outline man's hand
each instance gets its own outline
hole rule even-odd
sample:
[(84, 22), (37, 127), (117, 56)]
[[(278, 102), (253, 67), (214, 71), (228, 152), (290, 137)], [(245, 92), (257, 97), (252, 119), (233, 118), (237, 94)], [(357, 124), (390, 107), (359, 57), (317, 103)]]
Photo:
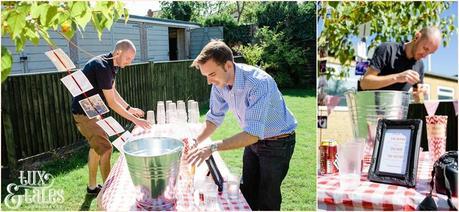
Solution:
[(422, 103), (424, 100), (424, 94), (427, 93), (427, 89), (424, 85), (424, 84), (419, 83), (418, 82), (417, 87), (413, 87), (413, 91), (412, 92), (414, 101), (417, 103)]
[(144, 113), (145, 115), (144, 111), (138, 108), (134, 108), (132, 107), (127, 111), (129, 112), (135, 116), (139, 118), (142, 117), (144, 117)]
[(152, 126), (151, 123), (146, 120), (138, 118), (134, 120), (133, 123), (140, 127), (142, 127), (144, 129), (151, 129)]
[(198, 166), (204, 161), (210, 157), (212, 153), (210, 147), (210, 145), (206, 146), (197, 148), (197, 147), (190, 150), (189, 153), (186, 158), (187, 162), (192, 165), (196, 165)]
[(410, 69), (396, 75), (396, 79), (395, 79), (397, 83), (405, 83), (405, 82), (410, 84), (413, 85), (417, 83), (418, 83), (420, 78), (418, 73), (417, 72)]

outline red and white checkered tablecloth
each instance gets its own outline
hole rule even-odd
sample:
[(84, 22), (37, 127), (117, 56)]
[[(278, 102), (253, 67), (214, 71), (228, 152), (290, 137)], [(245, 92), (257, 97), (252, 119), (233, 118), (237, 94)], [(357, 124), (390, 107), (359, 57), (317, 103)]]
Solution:
[[(120, 155), (117, 161), (112, 168), (107, 180), (97, 198), (97, 204), (98, 210), (115, 211), (122, 211), (143, 210), (136, 207), (136, 191), (131, 179), (124, 155)], [(206, 209), (197, 207), (197, 195), (193, 195), (193, 178), (189, 173), (185, 163), (182, 160), (180, 167), (179, 175), (177, 180), (175, 196), (177, 200), (175, 210), (180, 211), (201, 211)], [(218, 196), (218, 204), (221, 210), (230, 211), (247, 211), (251, 209), (239, 190), (239, 199), (233, 200), (229, 199), (225, 189)], [(162, 129), (162, 133), (158, 133), (158, 129), (154, 129), (147, 131), (141, 131), (137, 128), (132, 131), (135, 137), (147, 136), (149, 135), (162, 136), (170, 131)], [(196, 167), (195, 178), (197, 177), (213, 182), (212, 176), (206, 176), (208, 167), (203, 162), (200, 166)], [(228, 169), (216, 151), (213, 155), (217, 165), (224, 179), (229, 172)], [(195, 126), (191, 128), (187, 127), (188, 135), (193, 135), (198, 131), (199, 127)], [(210, 142), (210, 140), (204, 142)]]
[[(409, 210), (415, 210), (430, 191), (430, 183), (432, 167), (428, 152), (421, 152), (419, 161), (416, 187), (414, 188), (371, 182), (366, 179), (366, 175), (361, 177), (361, 184), (358, 188), (352, 189), (340, 189), (339, 174), (318, 176), (317, 183), (318, 210), (323, 210)], [(441, 194), (434, 194), (434, 198), (437, 204), (439, 210), (448, 210), (447, 197)], [(453, 202), (457, 202), (457, 198), (454, 198)]]

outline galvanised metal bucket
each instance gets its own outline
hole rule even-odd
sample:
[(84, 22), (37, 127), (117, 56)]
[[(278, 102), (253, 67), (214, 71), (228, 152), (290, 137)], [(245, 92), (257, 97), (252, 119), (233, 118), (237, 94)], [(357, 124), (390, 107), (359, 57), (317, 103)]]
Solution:
[(175, 194), (175, 187), (179, 170), (180, 161), (183, 145), (181, 141), (173, 138), (165, 137), (145, 137), (128, 142), (123, 147), (128, 167), (132, 181), (138, 192), (137, 201), (138, 207), (150, 210), (162, 210), (173, 209), (176, 201)]
[(373, 91), (363, 91), (357, 92), (353, 91), (349, 91), (345, 93), (347, 104), (351, 118), (354, 139), (358, 140), (362, 140), (366, 142), (364, 153), (364, 160), (371, 160), (371, 154), (372, 154), (375, 141), (376, 128), (379, 119), (406, 119), (407, 117), (408, 108), (410, 101), (410, 93), (403, 91), (397, 91), (375, 90)]

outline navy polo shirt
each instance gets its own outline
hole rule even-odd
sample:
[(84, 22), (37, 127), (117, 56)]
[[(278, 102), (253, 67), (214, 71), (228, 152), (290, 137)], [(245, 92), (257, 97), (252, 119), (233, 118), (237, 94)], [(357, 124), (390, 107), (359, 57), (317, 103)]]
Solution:
[[(107, 90), (112, 89), (113, 85), (115, 81), (116, 75), (118, 68), (113, 65), (113, 57), (111, 53), (108, 54), (100, 55), (93, 58), (86, 63), (82, 70), (82, 71), (88, 79), (94, 88), (86, 92), (87, 96), (89, 97), (96, 94), (100, 95), (106, 105), (108, 105), (102, 90), (104, 89)], [(79, 103), (79, 101), (85, 98), (84, 94), (82, 94), (73, 98), (72, 107), (72, 114), (85, 114)]]
[[(378, 76), (384, 76), (392, 74), (400, 73), (409, 69), (411, 69), (419, 74), (421, 83), (423, 82), (424, 72), (424, 66), (422, 60), (408, 59), (405, 52), (405, 48), (403, 43), (387, 42), (388, 43), (383, 43), (377, 47), (374, 53), (373, 57), (370, 61), (370, 67), (379, 72)], [(407, 91), (413, 86), (408, 83), (396, 83), (377, 90), (390, 90)]]

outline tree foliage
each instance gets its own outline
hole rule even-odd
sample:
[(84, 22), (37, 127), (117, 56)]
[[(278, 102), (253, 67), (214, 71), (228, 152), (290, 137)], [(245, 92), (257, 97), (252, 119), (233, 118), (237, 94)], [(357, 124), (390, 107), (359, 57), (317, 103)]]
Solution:
[[(315, 59), (316, 27), (315, 23), (316, 17), (316, 6), (314, 2), (232, 2), (179, 2), (175, 3), (169, 2), (161, 3), (164, 18), (178, 19), (184, 11), (191, 14), (186, 16), (191, 21), (197, 22), (204, 26), (224, 26), (224, 41), (237, 52), (241, 53), (249, 64), (260, 66), (274, 77), (280, 87), (304, 87), (308, 81), (315, 87), (314, 78), (306, 76), (315, 76)], [(246, 24), (254, 24), (258, 29), (254, 38), (251, 33), (252, 28)], [(173, 15), (170, 11), (178, 11)], [(190, 9), (180, 9), (185, 7)]]
[(161, 1), (161, 18), (188, 21), (200, 23), (207, 18), (216, 14), (223, 14), (230, 2), (220, 1)]
[(415, 32), (426, 26), (436, 25), (442, 30), (443, 36), (443, 45), (446, 46), (451, 35), (455, 31), (454, 20), (454, 16), (443, 18), (439, 15), (449, 8), (452, 3), (443, 1), (435, 2), (372, 2), (359, 1), (357, 2), (319, 2), (318, 15), (319, 21), (323, 22), (323, 29), (318, 39), (318, 45), (319, 49), (326, 49), (329, 56), (339, 59), (340, 63), (348, 67), (355, 56), (352, 40), (359, 35), (359, 25), (369, 22), (371, 27), (369, 39), (367, 37), (368, 49), (375, 47), (381, 43), (391, 41), (400, 42), (409, 40), (413, 37)]
[(236, 20), (231, 15), (223, 13), (225, 14), (213, 15), (203, 20), (202, 25), (206, 27), (223, 26), (223, 38), (225, 43), (232, 48), (233, 47), (243, 44), (247, 44), (251, 42), (253, 38), (250, 34), (251, 26), (249, 25), (242, 25), (238, 24)]
[(232, 2), (225, 7), (225, 9), (224, 13), (235, 15), (236, 22), (239, 24), (253, 24), (257, 22), (257, 13), (263, 3), (264, 2), (250, 1), (234, 1), (236, 2)]
[[(54, 47), (55, 44), (48, 34), (48, 30), (60, 31), (69, 39), (73, 37), (76, 31), (83, 31), (88, 23), (91, 22), (96, 30), (100, 40), (104, 29), (110, 29), (114, 22), (124, 15), (127, 23), (128, 17), (128, 11), (124, 7), (123, 2), (103, 1), (98, 1), (92, 5), (86, 1), (67, 1), (63, 2), (47, 1), (41, 1), (27, 2), (29, 1), (15, 2), (1, 2), (2, 10), (1, 18), (2, 22), (2, 36), (7, 35), (15, 45), (17, 53), (23, 51), (24, 45), (28, 41), (37, 46), (41, 38), (44, 39), (49, 45)], [(2, 46), (2, 66), (1, 70), (2, 82), (4, 81), (11, 71), (12, 60), (11, 59), (11, 54), (7, 49)]]
[(193, 16), (194, 19), (197, 14), (198, 2), (186, 1), (168, 1), (164, 2), (160, 2), (161, 6), (161, 10), (162, 12), (161, 17), (167, 19), (179, 20), (186, 21), (191, 21), (191, 20)]
[(255, 39), (255, 44), (239, 47), (238, 49), (247, 61), (261, 67), (273, 76), (280, 87), (303, 87), (307, 85), (309, 79), (305, 76), (310, 75), (314, 76), (315, 70), (315, 66), (309, 66), (307, 65), (315, 63), (315, 4), (312, 2), (299, 3), (295, 2), (262, 2), (257, 13), (257, 22), (259, 29), (256, 34)]

